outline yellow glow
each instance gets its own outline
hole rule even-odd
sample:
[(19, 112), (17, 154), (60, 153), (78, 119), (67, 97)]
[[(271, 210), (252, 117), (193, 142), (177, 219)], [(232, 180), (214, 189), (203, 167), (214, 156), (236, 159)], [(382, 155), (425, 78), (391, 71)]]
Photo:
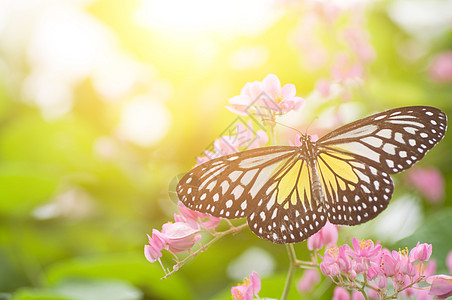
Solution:
[(142, 0), (142, 5), (138, 9), (136, 13), (136, 20), (138, 24), (151, 28), (183, 35), (190, 33), (222, 32), (227, 34), (232, 33), (238, 33), (246, 35), (252, 35), (264, 30), (274, 22), (279, 14), (275, 12), (275, 8), (272, 0), (254, 0), (242, 1), (238, 0), (220, 1), (198, 0), (187, 1), (181, 0), (170, 0), (166, 1), (152, 0)]

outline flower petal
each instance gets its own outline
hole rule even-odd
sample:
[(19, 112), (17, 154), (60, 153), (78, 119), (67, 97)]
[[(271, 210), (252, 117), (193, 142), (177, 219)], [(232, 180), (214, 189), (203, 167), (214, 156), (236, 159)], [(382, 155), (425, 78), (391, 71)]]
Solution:
[(272, 97), (279, 94), (281, 91), (281, 85), (280, 81), (277, 76), (273, 74), (270, 74), (266, 76), (263, 81), (262, 80), (264, 90)]

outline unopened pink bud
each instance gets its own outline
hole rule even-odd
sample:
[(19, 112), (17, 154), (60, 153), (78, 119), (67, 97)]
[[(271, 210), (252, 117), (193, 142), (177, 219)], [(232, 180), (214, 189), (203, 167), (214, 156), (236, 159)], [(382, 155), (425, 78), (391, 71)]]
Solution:
[(432, 253), (432, 246), (431, 244), (423, 243), (421, 244), (418, 242), (417, 246), (413, 248), (410, 252), (410, 260), (414, 261), (418, 260), (423, 261), (427, 261), (430, 257)]
[(334, 292), (332, 300), (350, 300), (350, 294), (346, 289), (342, 287), (336, 286), (334, 290)]
[(378, 282), (378, 286), (381, 290), (382, 289), (387, 287), (387, 278), (383, 276), (381, 276)]

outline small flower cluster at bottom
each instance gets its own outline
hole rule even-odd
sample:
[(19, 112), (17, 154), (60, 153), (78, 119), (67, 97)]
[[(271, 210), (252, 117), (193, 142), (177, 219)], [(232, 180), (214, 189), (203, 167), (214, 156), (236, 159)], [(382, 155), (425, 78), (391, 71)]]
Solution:
[(436, 265), (433, 263), (424, 264), (430, 258), (432, 251), (432, 245), (419, 243), (410, 251), (407, 249), (392, 252), (382, 247), (379, 243), (375, 244), (371, 240), (359, 241), (355, 237), (352, 243), (353, 248), (346, 244), (342, 245), (337, 248), (327, 248), (320, 264), (320, 269), (323, 274), (330, 277), (338, 286), (333, 299), (347, 299), (339, 296), (345, 291), (339, 287), (360, 291), (362, 295), (366, 294), (366, 298), (383, 299), (387, 297), (394, 297), (400, 294), (410, 297), (424, 297), (428, 295), (429, 290), (421, 287), (418, 283), (425, 282), (425, 278), (432, 275), (435, 271)]

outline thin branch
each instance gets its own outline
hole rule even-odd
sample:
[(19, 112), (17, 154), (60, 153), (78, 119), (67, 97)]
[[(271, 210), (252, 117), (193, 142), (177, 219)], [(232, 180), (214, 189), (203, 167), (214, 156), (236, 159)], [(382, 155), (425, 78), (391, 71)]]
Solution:
[(199, 253), (204, 251), (208, 249), (212, 244), (228, 234), (235, 234), (242, 230), (242, 229), (248, 225), (249, 224), (245, 223), (241, 225), (236, 227), (233, 227), (225, 231), (217, 233), (217, 234), (214, 238), (182, 260), (178, 262), (173, 266), (173, 270), (168, 272), (165, 276), (160, 279), (165, 279), (167, 278), (173, 274), (190, 259), (193, 257), (197, 256)]

